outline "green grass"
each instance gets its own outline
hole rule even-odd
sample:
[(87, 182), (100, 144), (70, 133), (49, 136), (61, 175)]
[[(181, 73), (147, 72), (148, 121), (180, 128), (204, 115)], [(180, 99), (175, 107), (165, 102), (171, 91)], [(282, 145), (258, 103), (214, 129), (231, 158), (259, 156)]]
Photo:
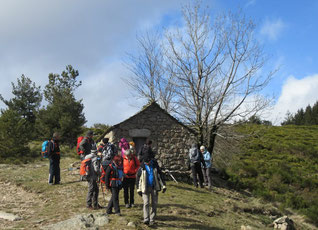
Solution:
[[(10, 183), (11, 187), (1, 185), (8, 197), (13, 196), (11, 200), (19, 203), (15, 204), (11, 202), (0, 204), (0, 209), (4, 211), (14, 213), (22, 216), (23, 220), (16, 222), (8, 222), (3, 225), (0, 221), (0, 227), (13, 228), (37, 228), (70, 218), (78, 214), (87, 213), (92, 212), (85, 208), (86, 204), (87, 182), (79, 182), (79, 176), (76, 171), (69, 171), (70, 165), (78, 159), (70, 157), (62, 157), (61, 164), (61, 185), (51, 186), (47, 185), (48, 169), (48, 160), (38, 160), (32, 163), (21, 165), (1, 165), (0, 170), (0, 183)], [(272, 229), (269, 225), (272, 221), (269, 217), (270, 214), (284, 215), (271, 204), (238, 192), (224, 188), (215, 188), (213, 192), (204, 189), (196, 188), (190, 185), (181, 183), (167, 182), (167, 192), (164, 194), (160, 193), (159, 200), (157, 222), (157, 229), (240, 229), (240, 225), (248, 225), (256, 229)], [(127, 229), (126, 224), (131, 221), (135, 223), (138, 229), (149, 229), (142, 222), (142, 199), (136, 194), (135, 198), (137, 207), (129, 209), (126, 209), (123, 204), (123, 193), (121, 190), (120, 195), (120, 201), (122, 217), (110, 216), (110, 224), (103, 229)], [(99, 201), (102, 205), (107, 206), (100, 191)], [(310, 229), (299, 223), (300, 229)], [(104, 212), (104, 210), (93, 212)]]
[(318, 226), (318, 130), (318, 126), (288, 126), (276, 127), (257, 125), (244, 125), (237, 128), (237, 132), (245, 134), (246, 138), (242, 141), (240, 153), (234, 158), (231, 165), (227, 170), (233, 185), (237, 188), (250, 189), (255, 195), (260, 196), (269, 201), (279, 201), (282, 205), (282, 209), (290, 207), (299, 210)]

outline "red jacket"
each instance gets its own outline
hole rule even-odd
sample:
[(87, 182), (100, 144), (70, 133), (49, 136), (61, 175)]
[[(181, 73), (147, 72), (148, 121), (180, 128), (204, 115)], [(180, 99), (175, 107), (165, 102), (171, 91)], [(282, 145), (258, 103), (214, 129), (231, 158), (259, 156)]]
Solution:
[(134, 154), (130, 160), (129, 160), (127, 156), (124, 156), (123, 161), (123, 169), (125, 176), (126, 174), (125, 178), (136, 178), (136, 174), (140, 166), (140, 163), (138, 159)]

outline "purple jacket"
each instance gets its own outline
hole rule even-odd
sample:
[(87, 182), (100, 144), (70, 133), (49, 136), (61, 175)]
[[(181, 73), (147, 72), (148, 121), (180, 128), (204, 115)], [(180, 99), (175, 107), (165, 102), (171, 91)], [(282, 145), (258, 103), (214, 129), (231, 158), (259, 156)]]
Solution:
[(119, 143), (119, 147), (121, 148), (121, 155), (123, 158), (125, 154), (125, 150), (126, 150), (130, 148), (128, 141), (124, 138), (122, 138)]

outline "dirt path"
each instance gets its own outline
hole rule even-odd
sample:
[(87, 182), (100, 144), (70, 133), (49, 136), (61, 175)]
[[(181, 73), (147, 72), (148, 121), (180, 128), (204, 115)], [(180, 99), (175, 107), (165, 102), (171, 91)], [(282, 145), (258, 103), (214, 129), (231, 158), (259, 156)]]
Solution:
[(36, 210), (43, 208), (43, 207), (48, 200), (44, 199), (42, 194), (36, 194), (28, 192), (21, 188), (9, 182), (5, 183), (7, 182), (0, 181), (1, 192), (0, 199), (0, 210), (4, 212), (13, 214), (18, 216), (23, 219), (19, 221), (8, 221), (0, 218), (0, 229), (7, 229), (16, 228), (25, 221), (34, 223), (32, 224), (34, 225), (29, 227), (36, 227), (44, 220), (38, 220), (35, 216)]

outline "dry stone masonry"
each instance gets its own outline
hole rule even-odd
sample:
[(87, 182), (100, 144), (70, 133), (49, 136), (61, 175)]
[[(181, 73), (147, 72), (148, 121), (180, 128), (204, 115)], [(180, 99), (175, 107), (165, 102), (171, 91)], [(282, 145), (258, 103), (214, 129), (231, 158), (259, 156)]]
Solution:
[(104, 136), (110, 138), (110, 142), (117, 143), (123, 137), (129, 141), (133, 141), (137, 144), (137, 149), (148, 139), (153, 140), (153, 149), (157, 154), (156, 158), (157, 158), (162, 167), (171, 171), (175, 177), (182, 179), (186, 173), (187, 174), (188, 167), (187, 163), (188, 153), (191, 144), (195, 139), (194, 132), (186, 126), (178, 121), (159, 106), (155, 101), (135, 115), (124, 121), (114, 126), (107, 130)]

